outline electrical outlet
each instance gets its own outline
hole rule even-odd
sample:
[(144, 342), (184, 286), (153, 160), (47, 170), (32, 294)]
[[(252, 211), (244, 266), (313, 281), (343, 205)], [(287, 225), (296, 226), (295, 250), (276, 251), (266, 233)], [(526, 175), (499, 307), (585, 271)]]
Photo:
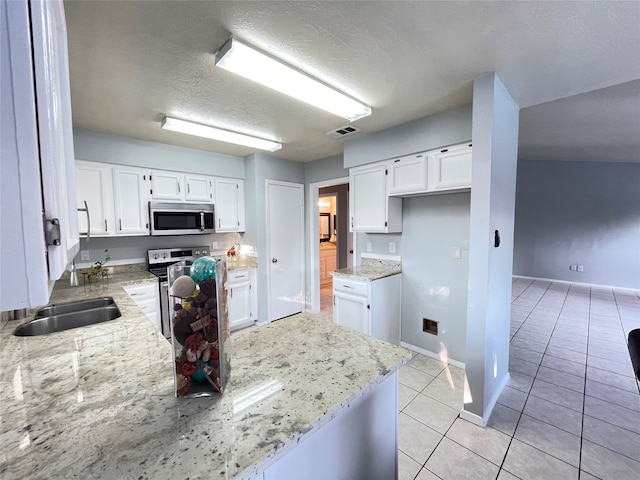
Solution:
[(211, 245), (212, 249), (212, 250), (216, 250), (218, 247), (218, 242), (216, 241), (212, 241)]
[(582, 265), (577, 265), (577, 271), (579, 272), (583, 272), (584, 268), (584, 266)]
[(453, 247), (453, 258), (456, 259), (461, 259), (461, 247)]
[(396, 245), (395, 242), (390, 242), (389, 245), (389, 252), (391, 253), (395, 253), (396, 249)]
[(571, 266), (570, 264), (570, 270), (573, 271), (577, 271), (577, 265), (572, 264)]
[(372, 252), (372, 244), (373, 243), (369, 242), (367, 244), (367, 252)]
[(86, 261), (90, 260), (90, 255), (89, 250), (81, 250), (80, 252), (82, 261)]

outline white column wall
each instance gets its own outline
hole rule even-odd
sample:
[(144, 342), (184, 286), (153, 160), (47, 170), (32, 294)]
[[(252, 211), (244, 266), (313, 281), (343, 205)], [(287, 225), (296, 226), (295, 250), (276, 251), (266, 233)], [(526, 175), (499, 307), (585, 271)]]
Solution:
[[(519, 108), (496, 74), (492, 73), (475, 79), (474, 86), (472, 129), (473, 157), (470, 217), (469, 282), (467, 319), (466, 372), (465, 404), (461, 416), (478, 424), (486, 425), (494, 405), (508, 379), (511, 287), (513, 251), (515, 196), (519, 115)], [(494, 230), (499, 230), (501, 241), (499, 248), (494, 247)]]

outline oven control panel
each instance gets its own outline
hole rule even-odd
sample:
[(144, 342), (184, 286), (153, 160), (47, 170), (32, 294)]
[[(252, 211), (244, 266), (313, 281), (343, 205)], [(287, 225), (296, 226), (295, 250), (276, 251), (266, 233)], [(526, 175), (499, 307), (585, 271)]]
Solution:
[(200, 257), (210, 255), (210, 249), (206, 246), (201, 247), (176, 248), (166, 249), (160, 249), (148, 250), (148, 261), (149, 265), (170, 264), (183, 260), (193, 260)]

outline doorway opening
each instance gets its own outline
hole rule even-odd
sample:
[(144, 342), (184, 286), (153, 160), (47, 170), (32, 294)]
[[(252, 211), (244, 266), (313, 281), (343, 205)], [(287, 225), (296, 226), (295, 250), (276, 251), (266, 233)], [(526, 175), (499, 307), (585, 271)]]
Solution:
[(310, 184), (309, 193), (309, 218), (318, 220), (309, 222), (309, 272), (308, 276), (309, 284), (307, 309), (313, 313), (319, 313), (331, 320), (333, 316), (332, 279), (330, 272), (353, 265), (354, 252), (353, 247), (353, 235), (349, 231), (349, 179), (348, 177)]

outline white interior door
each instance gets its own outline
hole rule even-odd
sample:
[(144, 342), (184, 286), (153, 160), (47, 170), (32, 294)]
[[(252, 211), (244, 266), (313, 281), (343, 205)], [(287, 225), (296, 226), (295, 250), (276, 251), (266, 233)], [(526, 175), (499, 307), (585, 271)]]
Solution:
[(266, 180), (267, 236), (268, 266), (269, 321), (285, 317), (302, 311), (304, 307), (304, 217), (303, 202), (305, 185), (294, 183)]

